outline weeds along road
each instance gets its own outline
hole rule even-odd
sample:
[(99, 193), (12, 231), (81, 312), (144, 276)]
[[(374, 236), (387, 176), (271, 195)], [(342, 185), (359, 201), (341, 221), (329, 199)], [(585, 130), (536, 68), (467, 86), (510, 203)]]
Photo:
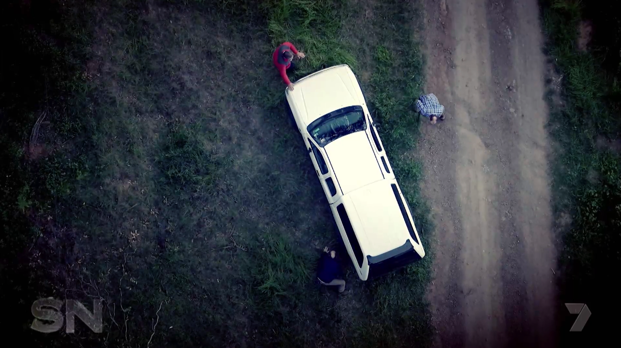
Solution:
[(557, 307), (553, 274), (556, 257), (553, 243), (547, 156), (549, 147), (546, 130), (547, 108), (544, 99), (544, 57), (542, 51), (542, 35), (538, 16), (539, 8), (536, 0), (515, 1), (455, 0), (426, 0), (426, 15), (428, 60), (426, 92), (435, 92), (447, 108), (448, 121), (435, 127), (423, 127), (420, 151), (425, 165), (424, 193), (432, 207), (432, 217), (436, 222), (434, 279), (429, 294), (434, 324), (437, 330), (435, 345), (444, 347), (463, 346), (489, 346), (551, 347), (555, 345), (556, 328), (555, 311)]

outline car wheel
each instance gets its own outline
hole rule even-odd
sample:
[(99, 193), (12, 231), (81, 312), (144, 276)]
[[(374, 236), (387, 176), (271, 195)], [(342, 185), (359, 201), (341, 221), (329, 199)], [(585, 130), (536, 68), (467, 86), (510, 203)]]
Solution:
[(333, 219), (334, 228), (336, 232), (338, 244), (345, 250), (346, 250), (344, 241), (337, 224), (333, 217), (332, 221)]

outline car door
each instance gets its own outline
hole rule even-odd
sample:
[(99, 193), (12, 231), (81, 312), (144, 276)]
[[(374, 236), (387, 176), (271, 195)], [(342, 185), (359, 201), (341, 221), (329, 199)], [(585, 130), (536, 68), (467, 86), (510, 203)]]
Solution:
[(366, 280), (366, 276), (363, 268), (368, 268), (366, 259), (360, 247), (358, 239), (354, 231), (347, 211), (344, 206), (343, 202), (340, 200), (331, 206), (331, 210), (336, 223), (340, 238), (344, 245), (355, 269), (361, 280)]
[(367, 132), (370, 133), (370, 138), (373, 144), (372, 145), (373, 148), (379, 163), (381, 163), (381, 167), (383, 171), (385, 178), (389, 179), (393, 179), (394, 175), (383, 144), (379, 136), (378, 130), (369, 113), (366, 114), (369, 125)]
[(341, 196), (341, 192), (340, 188), (329, 163), (329, 160), (323, 150), (314, 143), (314, 141), (307, 137), (304, 142), (308, 144), (308, 152), (316, 172), (329, 204), (333, 204)]

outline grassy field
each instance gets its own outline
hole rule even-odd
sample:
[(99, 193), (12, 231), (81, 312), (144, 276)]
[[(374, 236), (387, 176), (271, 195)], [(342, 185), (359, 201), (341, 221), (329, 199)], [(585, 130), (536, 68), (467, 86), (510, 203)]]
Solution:
[[(612, 337), (620, 308), (616, 300), (620, 288), (614, 278), (621, 266), (621, 161), (620, 153), (621, 117), (621, 68), (619, 52), (621, 48), (621, 30), (618, 24), (621, 7), (615, 2), (598, 1), (586, 2), (564, 0), (542, 1), (544, 27), (548, 38), (548, 52), (557, 70), (549, 77), (550, 87), (547, 97), (551, 108), (550, 130), (557, 147), (553, 166), (555, 214), (563, 246), (560, 252), (559, 265), (563, 272), (560, 278), (561, 302), (573, 302), (586, 303), (594, 314), (590, 320), (583, 336), (563, 336), (564, 345), (593, 346), (605, 345)], [(578, 46), (578, 37), (592, 39), (589, 50), (581, 50)], [(588, 19), (596, 34), (592, 37), (579, 29), (584, 26)], [(569, 328), (575, 317), (567, 316), (563, 327)]]
[[(392, 346), (429, 345), (431, 334), (429, 312), (422, 295), (429, 280), (429, 259), (372, 283), (360, 283), (347, 258), (343, 258), (350, 293), (341, 297), (314, 284), (315, 265), (324, 244), (339, 248), (336, 229), (324, 196), (298, 135), (288, 124), (284, 102), (284, 87), (271, 63), (271, 52), (280, 41), (291, 41), (308, 55), (295, 77), (335, 64), (349, 63), (361, 81), (399, 181), (415, 213), (420, 236), (427, 242), (432, 228), (417, 188), (422, 168), (413, 161), (418, 125), (412, 106), (413, 97), (421, 91), (423, 58), (418, 48), (419, 4), (399, 1), (271, 0), (260, 3), (248, 0), (224, 1), (10, 1), (0, 6), (0, 27), (5, 48), (1, 70), (0, 119), (1, 180), (0, 297), (10, 315), (0, 319), (3, 329), (20, 336), (20, 342), (54, 347), (81, 346), (374, 346), (380, 343)], [(104, 299), (104, 333), (96, 335), (79, 323), (75, 334), (56, 333), (45, 335), (30, 331), (30, 304), (38, 298), (78, 299), (90, 307), (90, 299)]]

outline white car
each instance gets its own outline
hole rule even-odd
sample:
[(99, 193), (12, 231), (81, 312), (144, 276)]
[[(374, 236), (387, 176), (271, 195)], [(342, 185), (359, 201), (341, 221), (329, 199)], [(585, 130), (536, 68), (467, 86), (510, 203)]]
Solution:
[(342, 239), (361, 281), (381, 275), (421, 259), (426, 255), (415, 226), (412, 213), (399, 187), (355, 76), (348, 65), (339, 65), (322, 70), (298, 80), (293, 91), (287, 90), (286, 97), (290, 110), (310, 156), (330, 206)]

